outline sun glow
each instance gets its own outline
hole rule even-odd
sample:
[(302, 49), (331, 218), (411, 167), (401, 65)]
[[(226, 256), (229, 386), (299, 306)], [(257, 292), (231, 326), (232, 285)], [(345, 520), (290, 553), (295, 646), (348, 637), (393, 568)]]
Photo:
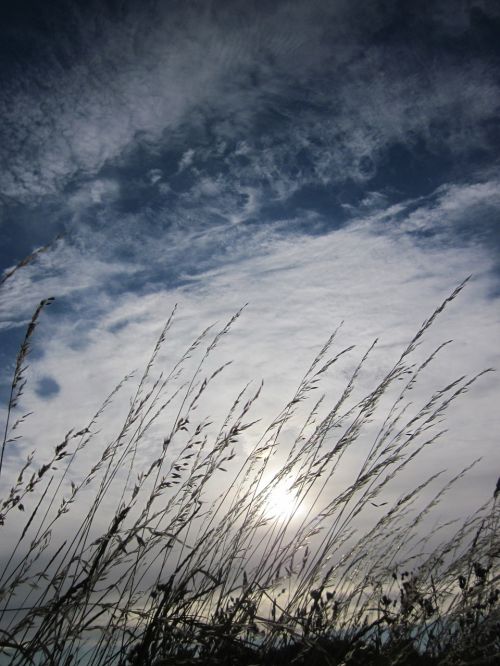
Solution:
[(287, 519), (302, 513), (304, 509), (295, 495), (286, 483), (281, 482), (271, 489), (267, 498), (265, 512), (268, 518), (272, 518)]

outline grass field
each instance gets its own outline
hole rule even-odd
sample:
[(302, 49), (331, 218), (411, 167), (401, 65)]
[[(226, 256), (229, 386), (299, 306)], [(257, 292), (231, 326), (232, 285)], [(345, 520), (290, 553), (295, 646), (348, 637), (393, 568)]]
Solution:
[[(205, 330), (170, 368), (159, 367), (158, 357), (169, 335), (175, 312), (165, 325), (141, 378), (125, 377), (83, 428), (72, 430), (51, 448), (51, 455), (31, 453), (13, 476), (7, 463), (10, 447), (20, 445), (23, 428), (22, 395), (29, 377), (27, 363), (36, 330), (51, 299), (42, 302), (34, 314), (16, 360), (1, 454), (1, 528), (10, 541), (0, 580), (0, 664), (168, 665), (174, 664), (494, 664), (500, 659), (498, 495), (492, 487), (490, 499), (457, 522), (434, 523), (432, 517), (474, 463), (455, 471), (438, 470), (422, 479), (417, 473), (420, 461), (438, 440), (447, 440), (443, 419), (450, 404), (463, 399), (483, 373), (445, 382), (416, 409), (409, 400), (420, 378), (445, 345), (419, 359), (419, 345), (447, 304), (459, 296), (462, 284), (425, 322), (383, 378), (359, 398), (356, 387), (372, 349), (360, 356), (339, 396), (320, 395), (322, 383), (353, 348), (337, 351), (335, 334), (322, 347), (290, 400), (269, 425), (259, 420), (260, 388), (243, 388), (219, 424), (201, 415), (204, 398), (224, 380), (225, 362), (217, 364), (218, 349), (240, 312), (218, 331)], [(99, 433), (110, 407), (134, 386), (123, 422), (113, 425), (114, 436), (104, 442)], [(392, 488), (410, 469), (417, 481), (396, 496)], [(162, 425), (163, 438), (146, 465), (142, 464), (152, 437)], [(353, 454), (358, 466), (347, 483)]]

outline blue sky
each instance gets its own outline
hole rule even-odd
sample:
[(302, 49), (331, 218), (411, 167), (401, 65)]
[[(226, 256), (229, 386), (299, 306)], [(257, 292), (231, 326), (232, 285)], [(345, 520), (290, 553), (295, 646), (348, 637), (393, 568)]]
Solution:
[[(43, 296), (57, 298), (39, 329), (25, 401), (38, 420), (26, 423), (27, 451), (40, 431), (58, 434), (90, 413), (124, 373), (140, 366), (174, 303), (180, 303), (172, 355), (210, 322), (225, 320), (244, 303), (250, 303), (226, 351), (239, 361), (220, 394), (228, 397), (247, 380), (266, 378), (265, 415), (276, 413), (284, 388), (295, 386), (314, 353), (342, 319), (345, 342), (365, 346), (377, 335), (383, 342), (372, 373), (381, 373), (422, 320), (470, 273), (472, 281), (441, 322), (435, 340), (455, 338), (455, 348), (436, 370), (435, 380), (499, 364), (500, 208), (500, 9), (494, 0), (413, 2), (340, 0), (131, 2), (58, 1), (4, 5), (0, 11), (0, 157), (0, 271), (9, 269), (38, 246), (57, 240), (49, 251), (6, 283), (0, 305), (1, 394), (6, 394), (16, 346), (34, 307)], [(456, 414), (450, 445), (458, 462), (479, 449), (486, 462), (470, 483), (479, 499), (496, 480), (495, 451), (498, 429), (498, 383), (488, 377)]]

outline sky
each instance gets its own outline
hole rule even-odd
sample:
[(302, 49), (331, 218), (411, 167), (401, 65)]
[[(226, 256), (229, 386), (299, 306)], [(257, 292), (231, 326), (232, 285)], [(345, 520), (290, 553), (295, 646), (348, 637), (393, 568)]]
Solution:
[[(6, 452), (8, 475), (33, 446), (50, 448), (70, 427), (84, 423), (123, 375), (143, 365), (173, 305), (179, 306), (164, 359), (170, 363), (207, 324), (223, 323), (248, 302), (220, 354), (235, 361), (207, 407), (223, 410), (247, 381), (265, 382), (259, 409), (264, 422), (279, 412), (322, 344), (343, 320), (338, 347), (354, 344), (361, 354), (376, 337), (380, 340), (363, 386), (384, 375), (423, 320), (470, 274), (468, 285), (437, 322), (431, 344), (454, 338), (425, 381), (423, 391), (488, 367), (500, 367), (500, 126), (500, 8), (495, 0), (278, 0), (88, 1), (1, 3), (0, 16), (0, 272), (9, 270), (40, 245), (52, 247), (4, 283), (0, 303), (0, 395), (5, 405), (19, 341), (40, 298), (56, 297), (41, 320), (33, 345), (23, 409), (35, 412), (24, 424), (24, 439)], [(450, 415), (450, 435), (428, 464), (450, 467), (484, 456), (464, 485), (460, 507), (468, 511), (492, 494), (498, 474), (499, 388), (495, 374), (482, 378)], [(334, 393), (348, 377), (349, 364), (330, 384)]]

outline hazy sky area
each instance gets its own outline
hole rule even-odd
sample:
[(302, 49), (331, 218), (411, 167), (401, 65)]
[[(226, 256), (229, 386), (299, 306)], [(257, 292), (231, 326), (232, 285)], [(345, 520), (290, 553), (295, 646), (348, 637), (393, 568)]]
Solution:
[[(37, 330), (22, 410), (35, 412), (24, 424), (24, 440), (7, 451), (6, 468), (14, 475), (18, 462), (32, 447), (53, 447), (70, 427), (81, 427), (121, 377), (144, 363), (171, 309), (178, 302), (178, 313), (163, 358), (167, 366), (207, 324), (224, 322), (245, 303), (249, 303), (219, 352), (221, 360), (235, 360), (207, 403), (207, 408), (226, 410), (235, 394), (250, 380), (266, 382), (255, 415), (269, 421), (290, 396), (317, 350), (343, 320), (337, 348), (354, 344), (361, 355), (374, 338), (381, 340), (360, 388), (383, 376), (422, 321), (469, 274), (472, 280), (435, 325), (429, 345), (454, 338), (424, 380), (422, 395), (462, 375), (500, 364), (500, 4), (495, 0), (203, 0), (155, 1), (54, 0), (0, 4), (0, 271), (8, 270), (39, 246), (53, 242), (52, 248), (5, 283), (0, 298), (0, 395), (5, 406), (18, 343), (40, 298), (56, 297)], [(492, 494), (498, 474), (499, 388), (496, 373), (483, 377), (450, 413), (450, 432), (427, 465), (454, 468), (483, 455), (462, 490), (463, 511), (470, 510)], [(349, 364), (329, 381), (334, 395), (353, 368)]]

